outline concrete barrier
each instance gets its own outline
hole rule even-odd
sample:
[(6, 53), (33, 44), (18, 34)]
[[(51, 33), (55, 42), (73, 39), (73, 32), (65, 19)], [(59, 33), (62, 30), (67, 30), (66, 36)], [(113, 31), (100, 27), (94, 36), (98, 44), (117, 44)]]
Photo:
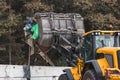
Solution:
[(43, 66), (33, 66), (19, 65), (0, 65), (0, 80), (58, 80), (58, 77), (61, 76), (59, 75), (63, 73), (63, 69), (69, 68), (71, 67), (57, 67)]

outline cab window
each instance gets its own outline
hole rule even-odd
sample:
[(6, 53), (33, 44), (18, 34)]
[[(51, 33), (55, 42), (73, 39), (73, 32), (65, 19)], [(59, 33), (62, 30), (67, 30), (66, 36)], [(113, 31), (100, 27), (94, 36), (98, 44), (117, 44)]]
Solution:
[(93, 42), (92, 37), (93, 36), (89, 35), (85, 37), (83, 47), (84, 45), (84, 53), (85, 57), (84, 55), (85, 61), (89, 60), (93, 58), (92, 51), (92, 40)]

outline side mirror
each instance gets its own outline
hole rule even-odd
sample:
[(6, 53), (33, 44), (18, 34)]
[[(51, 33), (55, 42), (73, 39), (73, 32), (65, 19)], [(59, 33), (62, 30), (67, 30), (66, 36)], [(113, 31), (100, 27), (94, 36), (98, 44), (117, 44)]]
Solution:
[(79, 53), (79, 57), (83, 59), (85, 58), (85, 48), (82, 46)]

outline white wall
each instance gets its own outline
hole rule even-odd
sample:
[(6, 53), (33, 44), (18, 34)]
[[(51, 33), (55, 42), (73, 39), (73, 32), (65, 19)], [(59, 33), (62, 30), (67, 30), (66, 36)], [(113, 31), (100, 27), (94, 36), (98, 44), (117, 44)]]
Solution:
[(16, 65), (0, 65), (0, 80), (27, 80), (27, 77), (30, 77), (30, 80), (58, 80), (58, 77), (64, 72), (62, 70), (67, 68), (71, 68), (69, 67), (54, 67), (40, 66), (32, 66), (28, 67), (30, 66)]

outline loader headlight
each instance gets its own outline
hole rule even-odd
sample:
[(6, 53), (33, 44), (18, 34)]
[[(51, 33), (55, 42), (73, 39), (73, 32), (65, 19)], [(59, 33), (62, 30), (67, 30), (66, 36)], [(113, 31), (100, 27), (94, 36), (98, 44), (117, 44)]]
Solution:
[(110, 76), (114, 74), (115, 75), (119, 75), (120, 77), (120, 71), (118, 69), (114, 68), (108, 68), (110, 69), (106, 69), (105, 72), (105, 77), (109, 78)]
[(117, 34), (120, 35), (120, 33)]
[(98, 32), (98, 36), (99, 35), (102, 33)]
[(114, 73), (114, 71), (110, 70), (106, 70), (106, 76), (111, 76), (109, 75)]
[(98, 36), (102, 34), (99, 32), (95, 32), (94, 35), (98, 35)]

